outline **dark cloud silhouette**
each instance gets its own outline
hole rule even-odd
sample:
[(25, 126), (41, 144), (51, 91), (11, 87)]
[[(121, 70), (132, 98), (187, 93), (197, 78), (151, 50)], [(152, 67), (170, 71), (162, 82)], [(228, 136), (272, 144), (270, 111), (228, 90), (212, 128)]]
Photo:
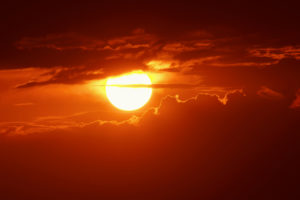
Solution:
[[(109, 85), (112, 87), (124, 87), (141, 88), (147, 88), (162, 89), (166, 88), (167, 89), (190, 89), (200, 87), (202, 86), (199, 84), (153, 84), (149, 85), (143, 84), (130, 84), (128, 85)], [(107, 85), (96, 85), (99, 86), (104, 87)], [(205, 89), (207, 89), (206, 87)]]
[(248, 93), (257, 93), (260, 89), (263, 86), (267, 87), (282, 94), (291, 102), (295, 99), (297, 90), (300, 86), (299, 78), (298, 78), (300, 74), (299, 61), (294, 59), (282, 59), (279, 63), (260, 69), (261, 68), (245, 67), (229, 67), (217, 68), (205, 66), (200, 66), (196, 67), (190, 72), (191, 74), (196, 73), (201, 74), (203, 78), (203, 84), (207, 86), (219, 86), (221, 85), (225, 87), (238, 87), (243, 88)]
[(258, 199), (294, 199), (297, 194), (297, 178), (299, 174), (297, 162), (299, 151), (299, 110), (290, 108), (286, 101), (263, 98), (257, 95), (253, 96), (245, 96), (240, 93), (233, 93), (228, 96), (228, 101), (226, 105), (222, 104), (216, 96), (202, 95), (182, 102), (175, 97), (168, 96), (164, 99), (158, 109), (152, 109), (143, 114), (135, 123), (101, 123), (97, 121), (80, 126), (53, 130), (48, 130), (33, 134), (22, 136), (1, 136), (1, 198), (8, 199), (28, 199), (32, 198), (57, 199), (164, 199), (239, 199), (251, 197)]
[(149, 42), (150, 43), (155, 41), (154, 36), (150, 34), (146, 34), (143, 29), (135, 29), (132, 33), (132, 35), (113, 38), (106, 40), (100, 40), (96, 38), (90, 38), (86, 36), (78, 35), (75, 33), (67, 33), (55, 35), (47, 35), (43, 37), (25, 37), (15, 43), (16, 47), (21, 50), (27, 49), (44, 48), (52, 49), (60, 51), (65, 50), (79, 49), (85, 51), (96, 51), (113, 50), (117, 51), (125, 49), (131, 49), (146, 48), (150, 46)]

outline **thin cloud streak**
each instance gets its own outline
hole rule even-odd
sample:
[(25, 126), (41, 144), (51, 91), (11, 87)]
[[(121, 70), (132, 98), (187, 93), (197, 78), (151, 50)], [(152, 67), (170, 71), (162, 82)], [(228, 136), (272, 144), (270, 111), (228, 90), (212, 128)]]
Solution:
[(198, 88), (202, 86), (199, 84), (153, 84), (149, 85), (143, 84), (134, 84), (116, 85), (106, 85), (102, 84), (104, 85), (96, 85), (94, 86), (107, 87), (118, 87), (135, 88), (145, 88), (162, 89), (185, 89)]

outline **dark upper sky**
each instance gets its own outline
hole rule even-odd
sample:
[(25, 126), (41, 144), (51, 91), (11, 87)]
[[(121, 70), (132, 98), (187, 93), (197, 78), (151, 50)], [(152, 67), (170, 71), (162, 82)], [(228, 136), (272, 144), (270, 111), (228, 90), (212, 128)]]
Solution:
[[(150, 2), (132, 1), (121, 2), (115, 1), (106, 1), (99, 3), (85, 2), (77, 3), (48, 1), (31, 3), (27, 2), (2, 3), (1, 8), (1, 64), (1, 68), (20, 67), (20, 65), (38, 65), (43, 66), (49, 64), (44, 61), (34, 61), (34, 56), (28, 52), (24, 52), (16, 51), (14, 43), (24, 37), (40, 37), (51, 34), (75, 33), (88, 37), (93, 37), (99, 39), (105, 39), (125, 35), (137, 28), (141, 28), (149, 32), (158, 36), (162, 41), (169, 40), (180, 40), (184, 34), (190, 31), (201, 30), (207, 31), (217, 37), (244, 37), (253, 34), (260, 35), (256, 39), (258, 44), (281, 45), (295, 45), (299, 44), (299, 28), (298, 24), (299, 14), (296, 4), (285, 2), (286, 3), (267, 2), (263, 1), (259, 2), (252, 1), (208, 2), (191, 2), (187, 1), (181, 2), (149, 1)], [(67, 61), (63, 62), (57, 64), (69, 64)], [(18, 62), (15, 60), (22, 60)]]

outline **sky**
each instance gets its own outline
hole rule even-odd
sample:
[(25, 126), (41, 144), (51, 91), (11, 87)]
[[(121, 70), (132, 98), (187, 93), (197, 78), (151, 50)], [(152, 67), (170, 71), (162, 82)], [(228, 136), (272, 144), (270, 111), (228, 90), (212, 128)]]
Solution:
[[(298, 199), (299, 166), (300, 100), (300, 31), (298, 6), (295, 2), (253, 1), (202, 2), (138, 1), (72, 2), (59, 1), (23, 2), (6, 2), (1, 5), (0, 14), (0, 199), (52, 199), (154, 200), (181, 199)], [(140, 109), (130, 112), (117, 109), (109, 102), (105, 92), (105, 83), (109, 78), (137, 71), (144, 71), (152, 81), (152, 96), (148, 103)]]

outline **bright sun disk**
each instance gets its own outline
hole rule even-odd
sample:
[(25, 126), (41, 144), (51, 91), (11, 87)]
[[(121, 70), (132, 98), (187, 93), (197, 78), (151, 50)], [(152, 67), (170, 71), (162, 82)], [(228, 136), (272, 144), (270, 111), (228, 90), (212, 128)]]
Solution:
[[(117, 77), (113, 77), (108, 79), (106, 83), (106, 93), (107, 97), (112, 104), (119, 109), (127, 111), (131, 111), (136, 110), (144, 106), (148, 102), (151, 97), (152, 93), (152, 88), (146, 86), (152, 84), (150, 79), (148, 75), (144, 72), (138, 71), (139, 72), (134, 72)], [(144, 88), (140, 86), (146, 85)], [(135, 88), (134, 85), (138, 85)]]

